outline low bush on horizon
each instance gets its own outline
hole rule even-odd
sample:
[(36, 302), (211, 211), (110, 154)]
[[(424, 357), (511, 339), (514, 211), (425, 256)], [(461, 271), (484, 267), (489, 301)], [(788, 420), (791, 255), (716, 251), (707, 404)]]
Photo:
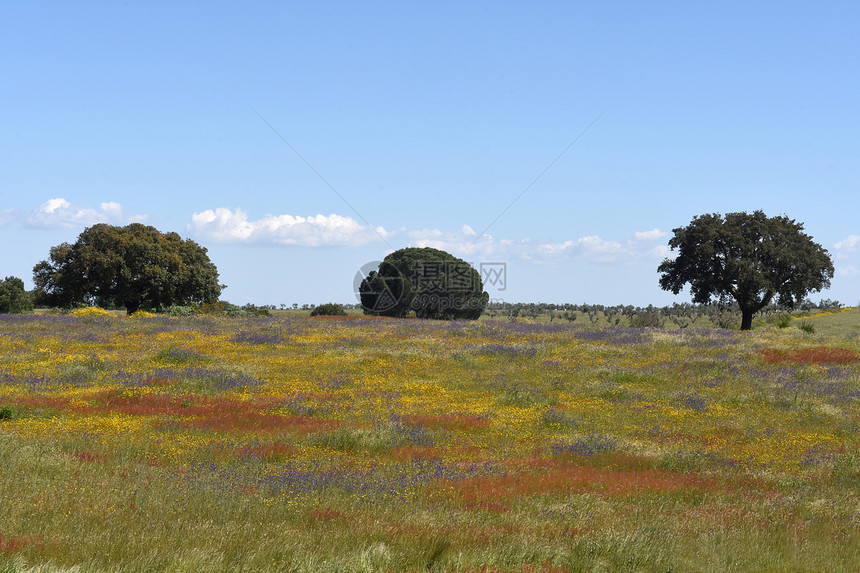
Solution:
[(346, 316), (347, 314), (342, 305), (334, 303), (326, 303), (317, 306), (310, 312), (310, 316)]
[(826, 570), (855, 571), (860, 559), (860, 336), (833, 337), (774, 326), (745, 333), (697, 328), (586, 327), (587, 321), (426, 321), (387, 319), (319, 320), (298, 316), (138, 315), (129, 318), (89, 311), (73, 315), (12, 315), (0, 317), (0, 558), (0, 571), (493, 571), (497, 572)]

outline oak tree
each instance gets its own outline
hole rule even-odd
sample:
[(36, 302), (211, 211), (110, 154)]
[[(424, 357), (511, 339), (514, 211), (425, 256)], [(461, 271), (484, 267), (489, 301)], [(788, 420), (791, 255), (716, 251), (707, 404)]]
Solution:
[(668, 247), (679, 252), (676, 258), (664, 260), (659, 266), (661, 288), (678, 294), (688, 282), (695, 303), (707, 303), (714, 299), (721, 300), (734, 299), (742, 310), (741, 330), (751, 329), (753, 315), (773, 301), (790, 309), (809, 293), (829, 287), (834, 268), (828, 252), (803, 232), (803, 224), (784, 216), (768, 217), (761, 210), (751, 213), (706, 214), (695, 217), (689, 225), (674, 229)]
[(19, 278), (10, 276), (0, 282), (0, 314), (12, 314), (27, 313), (33, 311), (33, 303), (31, 297), (25, 290), (23, 281)]
[(173, 305), (218, 301), (223, 286), (218, 283), (218, 271), (207, 255), (207, 250), (190, 239), (183, 239), (175, 232), (163, 233), (152, 227), (137, 223), (133, 223), (124, 227), (100, 224), (85, 229), (74, 244), (65, 243), (51, 248), (49, 260), (43, 260), (34, 267), (35, 294), (37, 301), (51, 306), (67, 308), (83, 304), (96, 304), (100, 306), (124, 306), (129, 315), (142, 308), (157, 310)]

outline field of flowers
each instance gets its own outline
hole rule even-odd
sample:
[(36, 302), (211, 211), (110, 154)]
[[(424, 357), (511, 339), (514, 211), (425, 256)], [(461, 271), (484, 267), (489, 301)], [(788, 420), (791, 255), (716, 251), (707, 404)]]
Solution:
[(136, 316), (127, 319), (92, 310), (75, 316), (0, 316), (0, 571), (517, 571), (860, 571), (860, 338), (811, 335), (794, 328), (766, 328), (744, 333), (716, 330), (656, 330), (504, 321), (474, 322), (286, 317), (243, 318)]

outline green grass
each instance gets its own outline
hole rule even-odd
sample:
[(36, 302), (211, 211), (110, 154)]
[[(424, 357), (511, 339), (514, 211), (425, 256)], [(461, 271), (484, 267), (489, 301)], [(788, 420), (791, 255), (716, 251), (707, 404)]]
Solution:
[(0, 418), (0, 572), (347, 571), (856, 571), (860, 560), (860, 435), (860, 338), (830, 334), (858, 314), (850, 312), (810, 318), (815, 334), (765, 324), (748, 334), (717, 330), (645, 330), (503, 320), (460, 323), (355, 318), (318, 320), (300, 316), (232, 319), (211, 317), (78, 319), (60, 316), (0, 317), (0, 410), (12, 413)]
[(860, 336), (860, 307), (855, 307), (843, 311), (821, 316), (812, 316), (808, 318), (804, 318), (799, 320), (807, 321), (814, 326), (815, 332), (823, 335), (841, 337), (856, 336)]

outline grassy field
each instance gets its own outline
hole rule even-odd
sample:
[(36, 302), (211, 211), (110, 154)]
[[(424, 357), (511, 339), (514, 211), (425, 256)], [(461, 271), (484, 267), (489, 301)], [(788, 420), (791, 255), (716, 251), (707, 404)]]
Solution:
[[(815, 333), (825, 334), (830, 336), (849, 337), (856, 337), (860, 336), (860, 307), (849, 308), (836, 312), (823, 313), (817, 314), (813, 313), (804, 317), (802, 313), (792, 318), (794, 323), (801, 324), (807, 323), (813, 326)], [(794, 324), (790, 326), (797, 326)]]
[(356, 318), (336, 319), (278, 316), (251, 319), (131, 317), (85, 311), (78, 316), (1, 316), (0, 327), (0, 572), (248, 571), (860, 571), (860, 314), (856, 309), (742, 333), (713, 329), (657, 330), (500, 320), (471, 323)]

